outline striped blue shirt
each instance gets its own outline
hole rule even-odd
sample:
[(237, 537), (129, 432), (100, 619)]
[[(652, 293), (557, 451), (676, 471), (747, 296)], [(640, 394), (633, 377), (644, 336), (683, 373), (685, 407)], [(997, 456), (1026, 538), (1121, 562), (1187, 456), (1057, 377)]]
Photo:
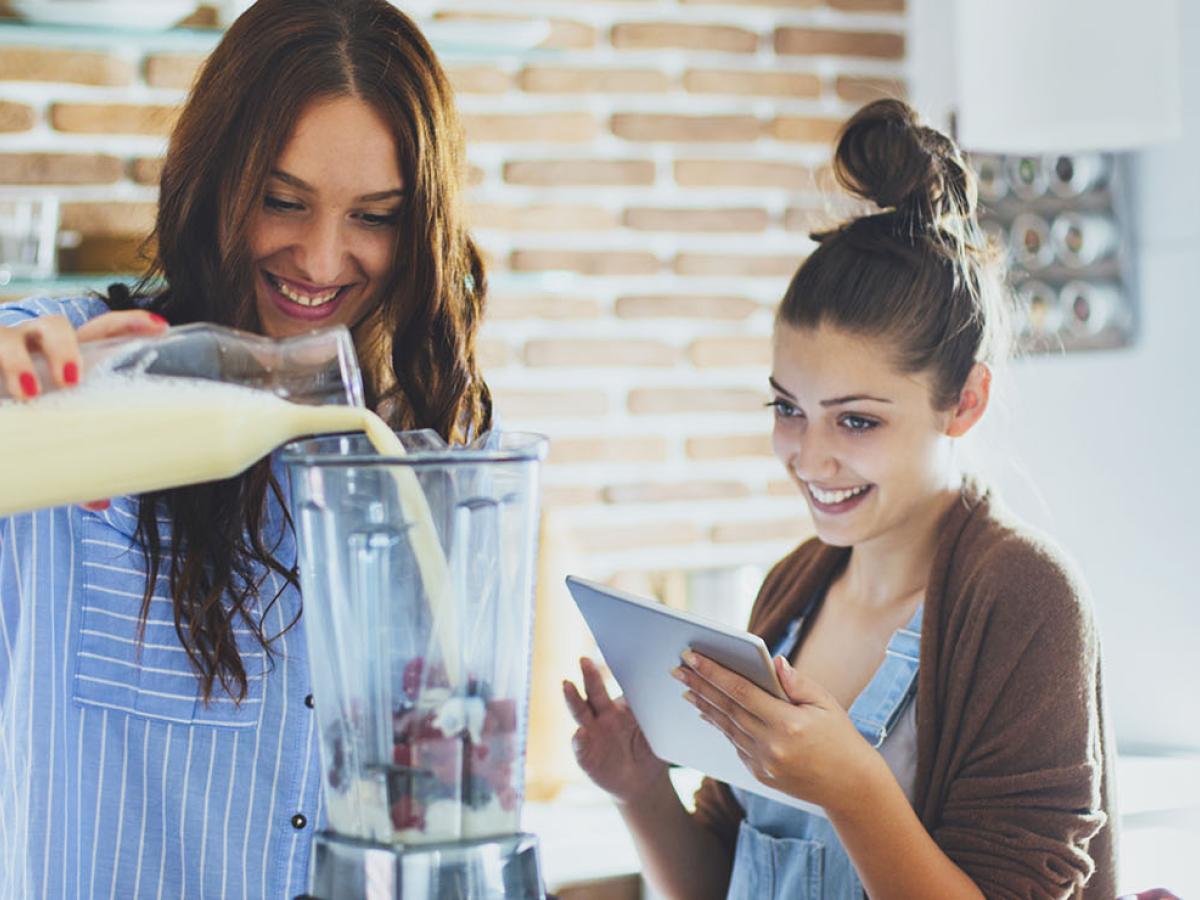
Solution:
[[(236, 634), (250, 680), (249, 696), (240, 706), (222, 694), (206, 705), (198, 697), (199, 681), (177, 637), (165, 576), (156, 586), (142, 643), (136, 639), (146, 569), (141, 551), (131, 547), (137, 512), (136, 498), (121, 497), (99, 515), (73, 506), (0, 519), (0, 900), (34, 898), (246, 897), (289, 898), (305, 892), (311, 834), (322, 825), (318, 746), (313, 713), (307, 704), (309, 673), (302, 627), (291, 628), (272, 644), (273, 659), (268, 661), (246, 627)], [(100, 300), (34, 300), (0, 306), (0, 326), (10, 326), (42, 314), (66, 314), (76, 326), (107, 309)], [(289, 586), (262, 616), (267, 635), (279, 634), (300, 612), (299, 592)], [(294, 562), (294, 541), (287, 539), (277, 554), (286, 566)], [(267, 528), (281, 529), (281, 510), (271, 507)], [(272, 597), (282, 580), (272, 574), (263, 596)], [(18, 471), (0, 473), (0, 491), (4, 480), (22, 477)], [(169, 525), (160, 523), (164, 546), (169, 546)], [(87, 447), (79, 447), (80, 465), (87, 465)]]

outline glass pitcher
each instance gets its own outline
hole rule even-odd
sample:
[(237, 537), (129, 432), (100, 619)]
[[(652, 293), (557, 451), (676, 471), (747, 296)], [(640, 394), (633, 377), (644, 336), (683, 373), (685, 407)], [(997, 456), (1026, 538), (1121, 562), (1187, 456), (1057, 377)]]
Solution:
[[(299, 540), (300, 574), (315, 708), (321, 742), (324, 798), (330, 832), (343, 838), (399, 847), (474, 841), (518, 833), (524, 789), (524, 759), (531, 651), (534, 564), (538, 509), (538, 470), (547, 442), (539, 435), (494, 432), (467, 448), (450, 449), (432, 432), (399, 433), (405, 457), (378, 456), (362, 436), (325, 437), (297, 442), (285, 449)], [(435, 585), (438, 570), (447, 573), (447, 588)]]
[(274, 340), (206, 323), (168, 329), (162, 336), (117, 339), (81, 344), (82, 378), (80, 386), (56, 391), (39, 356), (44, 394), (31, 401), (11, 400), (0, 392), (0, 471), (10, 475), (0, 485), (0, 515), (232, 477), (287, 441), (308, 434), (362, 430), (364, 418), (362, 381), (349, 332), (342, 326), (285, 340)]

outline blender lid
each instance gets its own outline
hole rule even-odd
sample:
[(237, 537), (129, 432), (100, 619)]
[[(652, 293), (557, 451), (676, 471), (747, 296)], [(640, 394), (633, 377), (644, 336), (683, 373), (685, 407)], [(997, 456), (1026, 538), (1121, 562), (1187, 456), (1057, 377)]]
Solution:
[(492, 430), (482, 434), (469, 444), (450, 446), (432, 429), (395, 432), (407, 453), (403, 456), (385, 456), (378, 453), (363, 433), (356, 432), (301, 439), (287, 444), (283, 450), (283, 461), (290, 465), (321, 466), (370, 465), (385, 462), (409, 465), (448, 465), (532, 462), (544, 460), (548, 447), (548, 440), (544, 435), (530, 432)]

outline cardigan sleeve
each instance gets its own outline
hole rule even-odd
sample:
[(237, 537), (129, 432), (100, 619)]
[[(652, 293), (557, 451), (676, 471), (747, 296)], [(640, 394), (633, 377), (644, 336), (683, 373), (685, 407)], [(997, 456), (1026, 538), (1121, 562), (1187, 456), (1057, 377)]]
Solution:
[(945, 633), (937, 683), (943, 695), (940, 745), (933, 765), (944, 767), (940, 782), (944, 791), (935, 821), (927, 823), (936, 842), (990, 898), (1058, 898), (1075, 897), (1095, 869), (1088, 845), (1107, 821), (1100, 794), (1104, 765), (1098, 694), (1098, 644), (1084, 590), (1053, 550), (1015, 535), (989, 549), (965, 582), (976, 596), (969, 603), (958, 605)]
[(695, 794), (695, 811), (692, 818), (714, 834), (732, 861), (734, 855), (741, 821), (746, 816), (728, 784), (706, 777)]

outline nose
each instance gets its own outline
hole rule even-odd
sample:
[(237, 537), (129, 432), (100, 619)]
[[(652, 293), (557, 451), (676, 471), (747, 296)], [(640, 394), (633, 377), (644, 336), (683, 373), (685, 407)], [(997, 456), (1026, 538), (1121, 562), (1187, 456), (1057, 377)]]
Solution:
[(322, 287), (335, 284), (344, 271), (344, 260), (348, 250), (342, 231), (342, 224), (338, 216), (316, 216), (297, 243), (297, 261), (306, 279), (316, 286)]
[(782, 436), (776, 431), (776, 449), (787, 466), (796, 477), (804, 481), (814, 481), (818, 482), (830, 479), (837, 474), (838, 464), (836, 456), (820, 428), (810, 426), (787, 436)]

